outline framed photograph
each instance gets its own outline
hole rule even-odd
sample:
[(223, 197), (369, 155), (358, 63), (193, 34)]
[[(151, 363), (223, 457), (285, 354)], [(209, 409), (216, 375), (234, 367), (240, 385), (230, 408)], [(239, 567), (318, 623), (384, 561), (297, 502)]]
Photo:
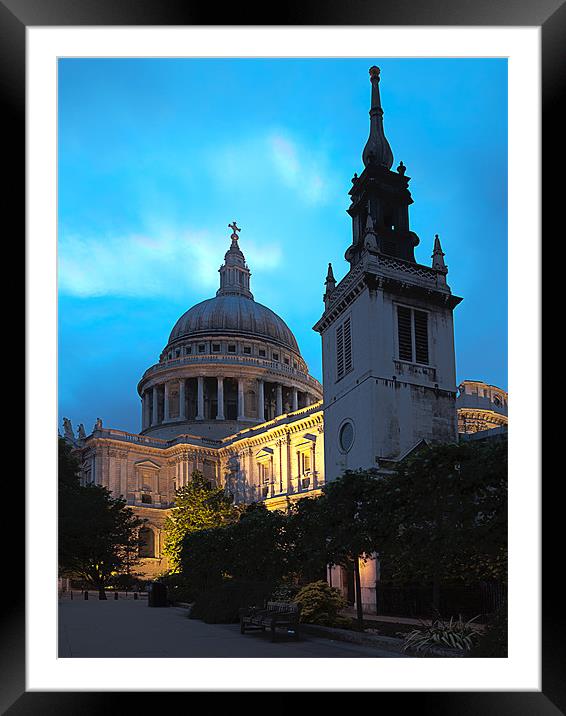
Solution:
[[(26, 216), (26, 483), (9, 504), (25, 509), (25, 554), (10, 562), (11, 610), (5, 613), (2, 641), (2, 708), (7, 714), (95, 712), (111, 697), (118, 708), (131, 708), (132, 692), (159, 700), (163, 692), (372, 691), (431, 713), (561, 713), (566, 707), (561, 665), (564, 656), (553, 589), (541, 594), (540, 268), (541, 256), (541, 127), (547, 148), (561, 141), (551, 126), (562, 90), (566, 12), (559, 0), (519, 7), (509, 1), (478, 9), (462, 3), (355, 3), (347, 8), (311, 2), (270, 16), (228, 7), (219, 25), (210, 10), (173, 3), (78, 3), (1, 0), (3, 85), (18, 171), (26, 178), (7, 187), (7, 210)], [(413, 468), (420, 479), (411, 495), (422, 514), (420, 543), (391, 538), (383, 555), (356, 541), (354, 567), (342, 531), (332, 552), (326, 537), (324, 574), (295, 579), (296, 585), (326, 584), (365, 639), (337, 637), (339, 622), (302, 627), (303, 641), (293, 641), (299, 622), (280, 586), (256, 597), (263, 611), (239, 609), (240, 627), (216, 616), (176, 624), (182, 607), (158, 610), (163, 584), (172, 593), (188, 551), (171, 537), (185, 498), (194, 511), (194, 490), (215, 491), (218, 523), (240, 520), (250, 505), (265, 505), (269, 514), (301, 515), (296, 505), (305, 497), (332, 499), (328, 485), (356, 471), (411, 481)], [(501, 586), (496, 558), (479, 558), (480, 549), (456, 552), (465, 574), (482, 573), (476, 592), (466, 581), (465, 599), (434, 581), (441, 565), (429, 556), (440, 532), (431, 532), (420, 452), (436, 444), (499, 445), (509, 443), (508, 566)], [(69, 511), (91, 510), (62, 499), (61, 444), (76, 461), (81, 486), (120, 500), (133, 521), (120, 558), (98, 582), (74, 563), (73, 579), (61, 576), (61, 536)], [(401, 643), (418, 627), (433, 628), (440, 609), (466, 623), (480, 608), (490, 615), (508, 598), (508, 655), (457, 658), (456, 647), (422, 652)], [(264, 578), (277, 562), (276, 550), (234, 535)], [(432, 611), (418, 605), (431, 600), (416, 589), (417, 573), (432, 588)], [(245, 569), (228, 574), (229, 590), (248, 583)], [(560, 539), (553, 519), (544, 516), (548, 544)], [(210, 597), (193, 602), (193, 616), (212, 608)], [(278, 645), (245, 631), (283, 634)], [(214, 549), (204, 543), (202, 564), (214, 562)], [(466, 464), (449, 454), (456, 471), (466, 475)], [(135, 580), (126, 563), (134, 551)], [(432, 474), (429, 495), (441, 489)]]

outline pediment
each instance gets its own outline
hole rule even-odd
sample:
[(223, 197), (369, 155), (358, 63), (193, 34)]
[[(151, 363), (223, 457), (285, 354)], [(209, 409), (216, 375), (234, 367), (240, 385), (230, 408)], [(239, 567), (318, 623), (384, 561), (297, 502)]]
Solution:
[(315, 434), (309, 433), (305, 433), (302, 437), (301, 442), (297, 443), (296, 448), (302, 448), (311, 447), (313, 443), (315, 443), (317, 439)]
[(161, 465), (153, 461), (148, 459), (144, 459), (139, 461), (134, 464), (136, 468), (140, 468), (153, 469), (157, 470), (161, 469)]

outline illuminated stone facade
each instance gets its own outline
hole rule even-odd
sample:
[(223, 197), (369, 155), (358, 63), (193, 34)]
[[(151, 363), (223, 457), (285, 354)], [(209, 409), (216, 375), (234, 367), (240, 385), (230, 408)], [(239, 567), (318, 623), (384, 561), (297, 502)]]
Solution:
[(140, 538), (141, 574), (152, 578), (168, 568), (162, 550), (164, 521), (175, 498), (175, 490), (187, 484), (194, 470), (200, 471), (213, 484), (227, 488), (236, 504), (264, 500), (270, 509), (285, 509), (291, 500), (318, 494), (324, 481), (322, 386), (309, 373), (293, 334), (281, 318), (254, 300), (250, 287), (250, 272), (238, 243), (238, 229), (234, 223), (230, 246), (220, 270), (220, 287), (216, 296), (191, 308), (176, 323), (158, 362), (144, 373), (137, 389), (141, 399), (141, 433), (135, 434), (104, 426), (99, 419), (88, 437), (81, 428), (79, 437), (75, 439), (69, 421), (65, 421), (65, 435), (81, 452), (83, 482), (106, 486), (114, 495), (122, 495), (137, 515), (146, 521)]
[(470, 434), (500, 428), (507, 428), (508, 422), (508, 396), (507, 392), (495, 386), (479, 381), (464, 380), (459, 386), (459, 391), (457, 400), (458, 430), (460, 434)]

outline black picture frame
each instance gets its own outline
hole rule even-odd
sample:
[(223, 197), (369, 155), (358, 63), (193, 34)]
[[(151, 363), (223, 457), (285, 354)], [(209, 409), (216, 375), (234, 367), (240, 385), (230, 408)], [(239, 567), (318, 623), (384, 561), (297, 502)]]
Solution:
[[(216, 25), (219, 16), (223, 25), (311, 25), (540, 26), (542, 39), (542, 83), (544, 195), (544, 224), (558, 226), (558, 184), (546, 178), (556, 160), (556, 148), (563, 144), (563, 88), (566, 65), (566, 2), (562, 0), (497, 0), (471, 3), (465, 0), (350, 0), (346, 2), (315, 0), (272, 5), (259, 9), (256, 4), (235, 3), (224, 7), (169, 0), (0, 0), (0, 64), (4, 133), (15, 156), (10, 166), (10, 180), (3, 189), (4, 207), (20, 225), (25, 214), (25, 33), (28, 26), (142, 25)], [(379, 707), (415, 709), (420, 714), (482, 714), (542, 716), (563, 713), (566, 708), (566, 652), (561, 628), (562, 591), (554, 588), (555, 575), (561, 572), (559, 563), (546, 564), (542, 605), (542, 692), (379, 692)], [(12, 532), (10, 562), (1, 588), (7, 600), (1, 613), (0, 662), (0, 710), (13, 716), (28, 714), (97, 714), (111, 697), (111, 712), (131, 712), (137, 706), (134, 692), (28, 692), (25, 686), (24, 524), (21, 518), (19, 532)], [(559, 508), (557, 480), (545, 486), (544, 499), (543, 542), (551, 555), (552, 546), (561, 542), (560, 520), (551, 513)], [(164, 693), (142, 693), (142, 709), (163, 708)], [(25, 509), (24, 483), (22, 479), (19, 491), (12, 490), (10, 511)], [(531, 574), (526, 578), (537, 579), (538, 575)], [(538, 375), (528, 379), (538, 381)]]

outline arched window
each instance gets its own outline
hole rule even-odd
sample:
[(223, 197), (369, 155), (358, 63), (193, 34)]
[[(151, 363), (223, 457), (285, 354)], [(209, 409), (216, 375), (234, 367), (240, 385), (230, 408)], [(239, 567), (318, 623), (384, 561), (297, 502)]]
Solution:
[(153, 530), (149, 528), (141, 528), (139, 532), (138, 542), (139, 544), (139, 556), (152, 558), (155, 557), (155, 536)]

